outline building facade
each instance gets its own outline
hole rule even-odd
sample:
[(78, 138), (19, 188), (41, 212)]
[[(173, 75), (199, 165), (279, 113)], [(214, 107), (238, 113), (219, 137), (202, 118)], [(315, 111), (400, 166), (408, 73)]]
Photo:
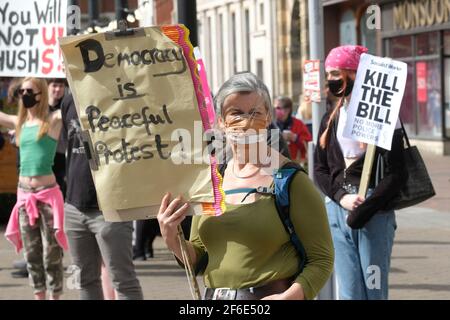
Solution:
[(369, 17), (367, 10), (374, 2), (369, 0), (323, 0), (324, 16), (324, 27), (325, 49), (325, 56), (333, 48), (340, 45), (353, 44), (360, 44), (366, 46), (371, 54), (380, 54), (380, 42), (379, 33), (376, 28), (371, 29), (366, 22)]
[(276, 71), (278, 61), (276, 46), (277, 41), (274, 16), (271, 12), (275, 12), (275, 1), (263, 0), (197, 0), (197, 9), (199, 46), (204, 58), (212, 92), (217, 92), (222, 83), (237, 72), (252, 71), (264, 81), (270, 90), (274, 93), (274, 85), (278, 80), (278, 75)]
[(402, 60), (408, 64), (408, 80), (401, 110), (401, 117), (407, 128), (409, 134), (420, 142), (422, 147), (444, 154), (450, 154), (450, 1), (442, 0), (407, 0), (403, 1), (380, 1), (382, 16), (382, 28), (380, 33), (383, 54), (398, 60)]
[(302, 90), (301, 67), (302, 56), (307, 52), (307, 41), (301, 41), (301, 37), (307, 36), (302, 31), (302, 26), (307, 24), (306, 0), (278, 0), (197, 0), (197, 9), (199, 46), (205, 59), (207, 72), (212, 91), (216, 93), (221, 84), (236, 72), (251, 71), (263, 80), (273, 95), (288, 95), (298, 102)]

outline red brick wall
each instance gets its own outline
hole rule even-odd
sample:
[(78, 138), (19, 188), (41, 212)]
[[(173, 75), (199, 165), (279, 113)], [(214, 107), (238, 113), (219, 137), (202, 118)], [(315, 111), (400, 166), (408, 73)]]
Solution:
[[(111, 12), (115, 12), (115, 1), (113, 0), (101, 0), (100, 4), (99, 5), (99, 11), (100, 13)], [(88, 2), (91, 0), (80, 0), (79, 3), (80, 8), (82, 13), (87, 13), (88, 11)], [(136, 9), (138, 4), (138, 0), (128, 0), (128, 7), (131, 9)], [(97, 1), (99, 0), (94, 0)]]
[(160, 25), (171, 24), (173, 23), (172, 18), (172, 11), (174, 10), (174, 6), (173, 1), (175, 0), (156, 0), (155, 3), (155, 11), (156, 25)]

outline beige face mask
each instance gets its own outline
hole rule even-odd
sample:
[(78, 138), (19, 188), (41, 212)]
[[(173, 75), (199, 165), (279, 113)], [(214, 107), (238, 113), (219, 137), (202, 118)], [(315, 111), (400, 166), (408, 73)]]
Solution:
[(243, 114), (237, 115), (225, 114), (225, 130), (226, 136), (228, 140), (235, 144), (252, 144), (261, 142), (267, 140), (267, 132), (266, 128), (267, 124), (267, 115), (262, 116), (253, 114)]

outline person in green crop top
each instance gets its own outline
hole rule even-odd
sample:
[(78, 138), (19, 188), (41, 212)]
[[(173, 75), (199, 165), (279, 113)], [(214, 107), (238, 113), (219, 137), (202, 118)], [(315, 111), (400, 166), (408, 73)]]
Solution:
[(31, 285), (34, 289), (34, 299), (45, 299), (48, 290), (50, 299), (58, 299), (62, 293), (63, 281), (62, 248), (66, 246), (66, 241), (63, 229), (63, 198), (52, 170), (53, 161), (62, 124), (60, 111), (49, 113), (47, 82), (43, 79), (28, 77), (22, 81), (19, 91), (18, 115), (10, 115), (0, 112), (0, 125), (11, 129), (15, 129), (16, 141), (20, 154), (20, 167), (17, 203), (11, 215), (5, 235), (14, 244), (18, 250), (23, 246)]
[[(290, 216), (296, 232), (306, 251), (307, 261), (303, 270), (300, 274), (297, 252), (291, 243), (276, 210), (273, 196), (255, 193), (251, 194), (235, 193), (230, 191), (249, 188), (270, 187), (273, 183), (272, 171), (281, 167), (288, 160), (275, 150), (266, 146), (265, 130), (272, 119), (273, 111), (269, 94), (265, 85), (253, 73), (240, 73), (233, 76), (223, 84), (215, 98), (216, 108), (219, 112), (217, 121), (220, 131), (224, 132), (227, 143), (231, 146), (232, 156), (228, 163), (223, 179), (223, 188), (226, 193), (226, 212), (219, 216), (194, 216), (192, 226), (190, 240), (187, 244), (187, 250), (196, 269), (207, 254), (208, 260), (203, 272), (206, 287), (204, 299), (314, 299), (331, 275), (334, 259), (334, 250), (325, 207), (318, 192), (306, 174), (300, 171), (296, 173), (290, 185)], [(177, 237), (177, 226), (184, 219), (189, 206), (179, 197), (172, 199), (170, 194), (166, 194), (163, 198), (157, 218), (159, 222), (163, 239), (178, 259), (182, 261), (181, 249)]]

